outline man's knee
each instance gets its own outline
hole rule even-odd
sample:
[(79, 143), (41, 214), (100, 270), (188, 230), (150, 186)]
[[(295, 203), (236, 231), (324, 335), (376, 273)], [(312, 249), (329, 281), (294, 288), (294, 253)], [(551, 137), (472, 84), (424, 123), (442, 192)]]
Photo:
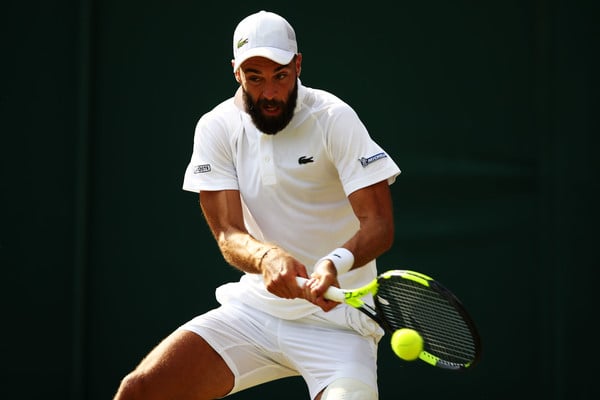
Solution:
[(325, 390), (320, 400), (378, 400), (378, 393), (370, 386), (358, 380), (349, 378), (339, 378), (332, 382)]
[(113, 400), (126, 400), (140, 398), (142, 391), (143, 382), (143, 378), (139, 376), (132, 372), (123, 378), (121, 382), (117, 393)]

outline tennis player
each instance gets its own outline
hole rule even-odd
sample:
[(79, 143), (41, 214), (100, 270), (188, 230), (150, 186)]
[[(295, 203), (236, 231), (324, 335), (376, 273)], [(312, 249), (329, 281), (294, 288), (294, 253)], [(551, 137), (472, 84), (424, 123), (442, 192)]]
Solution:
[[(392, 158), (374, 141), (353, 109), (343, 101), (328, 92), (307, 87), (300, 82), (302, 54), (298, 52), (295, 31), (284, 18), (271, 12), (261, 11), (245, 18), (236, 27), (233, 39), (233, 73), (240, 86), (235, 95), (202, 116), (196, 126), (192, 156), (184, 176), (183, 189), (199, 193), (201, 210), (227, 263), (240, 270), (241, 279), (216, 288), (216, 298), (221, 305), (184, 323), (158, 345), (121, 383), (115, 399), (217, 399), (272, 380), (299, 375), (305, 380), (311, 400), (372, 400), (378, 398), (377, 375), (377, 346), (383, 333), (379, 326), (354, 308), (324, 299), (323, 294), (329, 286), (360, 287), (376, 277), (376, 258), (391, 247), (394, 234), (392, 203), (389, 186), (401, 172)], [(296, 276), (310, 278), (304, 287), (297, 286)], [(214, 266), (197, 265), (209, 274)]]

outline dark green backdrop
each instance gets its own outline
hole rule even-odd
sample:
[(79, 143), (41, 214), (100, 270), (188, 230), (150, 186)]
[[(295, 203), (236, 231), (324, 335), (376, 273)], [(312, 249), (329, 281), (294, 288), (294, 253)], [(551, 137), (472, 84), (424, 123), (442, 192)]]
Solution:
[[(304, 57), (303, 84), (332, 91), (353, 105), (373, 135), (397, 161), (404, 172), (393, 187), (397, 231), (394, 249), (380, 259), (380, 269), (411, 268), (430, 274), (457, 291), (478, 322), (486, 349), (480, 366), (462, 375), (394, 359), (385, 339), (381, 348), (381, 398), (509, 399), (531, 392), (533, 399), (598, 399), (596, 335), (588, 323), (596, 313), (597, 223), (598, 73), (598, 2), (556, 0), (384, 2), (241, 2), (171, 1), (66, 0), (3, 2), (0, 18), (1, 55), (0, 120), (1, 181), (0, 216), (0, 270), (2, 274), (1, 397), (27, 399), (110, 399), (123, 376), (162, 338), (182, 322), (215, 305), (213, 287), (239, 275), (225, 265), (200, 215), (196, 195), (181, 191), (182, 176), (190, 156), (194, 125), (201, 114), (232, 94), (236, 86), (229, 66), (232, 30), (243, 16), (264, 8), (284, 14), (295, 27)], [(291, 379), (238, 394), (231, 399), (280, 398), (307, 399), (307, 393), (300, 379)]]

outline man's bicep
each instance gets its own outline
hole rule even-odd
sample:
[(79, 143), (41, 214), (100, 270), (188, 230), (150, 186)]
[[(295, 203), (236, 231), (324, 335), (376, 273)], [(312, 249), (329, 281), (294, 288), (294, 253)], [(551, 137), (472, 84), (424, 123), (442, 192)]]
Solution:
[(200, 191), (199, 195), (200, 199), (200, 205), (204, 216), (212, 232), (217, 240), (232, 230), (245, 231), (242, 208), (239, 191), (235, 190), (221, 190), (219, 191)]
[(391, 194), (388, 182), (385, 180), (358, 190), (350, 194), (348, 198), (357, 217), (360, 221), (364, 218), (372, 218), (385, 220), (389, 223), (393, 222), (393, 215)]

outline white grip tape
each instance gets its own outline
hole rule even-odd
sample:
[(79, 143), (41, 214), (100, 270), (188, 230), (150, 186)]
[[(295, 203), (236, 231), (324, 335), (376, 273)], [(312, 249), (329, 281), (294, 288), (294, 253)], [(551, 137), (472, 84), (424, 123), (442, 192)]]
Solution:
[[(331, 300), (338, 302), (344, 302), (345, 298), (345, 294), (343, 290), (338, 288), (334, 286), (330, 286), (327, 290), (324, 295), (325, 298)], [(297, 282), (300, 287), (304, 287), (308, 279), (298, 276), (296, 278)]]
[(350, 270), (354, 264), (354, 255), (346, 248), (341, 247), (334, 250), (325, 256), (318, 260), (316, 264), (320, 262), (325, 259), (331, 260), (335, 267), (337, 271), (338, 275), (342, 274)]

